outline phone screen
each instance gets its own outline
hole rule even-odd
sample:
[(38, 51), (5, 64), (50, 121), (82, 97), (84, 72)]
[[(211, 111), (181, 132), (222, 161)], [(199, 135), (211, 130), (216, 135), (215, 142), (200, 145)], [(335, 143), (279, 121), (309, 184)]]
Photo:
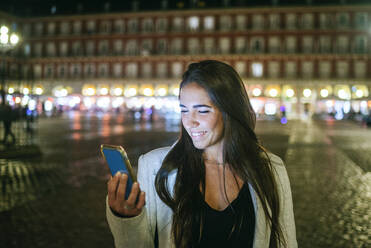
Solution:
[(113, 176), (118, 172), (124, 173), (128, 175), (128, 179), (126, 189), (125, 196), (126, 200), (129, 196), (133, 183), (133, 178), (132, 180), (131, 174), (128, 169), (128, 166), (120, 151), (115, 149), (105, 148), (103, 146), (102, 151), (103, 153), (106, 161), (110, 169), (112, 176)]

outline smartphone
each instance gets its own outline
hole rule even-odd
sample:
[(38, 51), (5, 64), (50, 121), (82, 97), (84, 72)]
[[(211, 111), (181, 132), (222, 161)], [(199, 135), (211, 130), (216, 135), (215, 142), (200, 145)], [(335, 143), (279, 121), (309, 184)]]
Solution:
[(128, 175), (128, 179), (126, 189), (125, 196), (125, 200), (129, 197), (132, 187), (133, 183), (137, 181), (136, 176), (133, 172), (133, 170), (124, 148), (120, 146), (116, 146), (112, 145), (102, 144), (100, 148), (101, 149), (101, 153), (109, 167), (110, 171), (113, 177), (117, 172), (119, 172), (124, 173)]

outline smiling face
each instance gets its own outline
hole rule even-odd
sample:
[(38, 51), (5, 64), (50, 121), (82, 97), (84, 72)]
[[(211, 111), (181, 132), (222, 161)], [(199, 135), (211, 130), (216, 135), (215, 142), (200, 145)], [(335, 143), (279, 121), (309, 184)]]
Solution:
[(180, 103), (182, 124), (191, 138), (195, 147), (199, 149), (203, 149), (206, 154), (210, 153), (210, 156), (215, 156), (218, 154), (222, 154), (223, 136), (223, 127), (224, 129), (222, 114), (218, 108), (212, 103), (207, 91), (196, 83), (189, 83), (180, 90)]

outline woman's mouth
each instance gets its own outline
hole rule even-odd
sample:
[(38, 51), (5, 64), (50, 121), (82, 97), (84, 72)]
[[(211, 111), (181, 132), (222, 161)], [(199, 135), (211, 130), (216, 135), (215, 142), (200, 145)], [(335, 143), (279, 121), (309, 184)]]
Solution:
[(191, 131), (191, 136), (192, 138), (196, 138), (204, 136), (207, 132), (208, 131), (202, 131), (194, 132), (196, 131)]

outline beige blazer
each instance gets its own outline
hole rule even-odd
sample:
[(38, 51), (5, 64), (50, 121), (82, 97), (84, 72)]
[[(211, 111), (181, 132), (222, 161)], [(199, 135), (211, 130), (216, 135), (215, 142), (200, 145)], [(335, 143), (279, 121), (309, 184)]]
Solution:
[[(114, 238), (115, 247), (136, 248), (149, 248), (154, 247), (154, 240), (156, 224), (158, 228), (159, 248), (171, 248), (175, 247), (172, 241), (171, 234), (172, 210), (160, 200), (155, 189), (155, 178), (165, 156), (170, 151), (171, 147), (165, 147), (151, 151), (144, 155), (140, 156), (138, 163), (138, 181), (142, 190), (146, 192), (146, 204), (141, 214), (132, 218), (121, 218), (114, 215), (106, 202), (106, 214), (109, 226)], [(271, 160), (274, 168), (275, 174), (278, 184), (278, 191), (281, 205), (280, 222), (289, 248), (296, 248), (297, 244), (291, 192), (289, 180), (285, 167), (281, 159), (277, 155), (269, 154)], [(261, 203), (250, 185), (250, 190), (254, 204), (256, 220), (254, 242), (254, 248), (262, 248), (269, 247), (270, 230), (262, 208)], [(173, 192), (176, 176), (176, 170), (169, 175), (168, 181), (169, 187), (169, 192)]]

